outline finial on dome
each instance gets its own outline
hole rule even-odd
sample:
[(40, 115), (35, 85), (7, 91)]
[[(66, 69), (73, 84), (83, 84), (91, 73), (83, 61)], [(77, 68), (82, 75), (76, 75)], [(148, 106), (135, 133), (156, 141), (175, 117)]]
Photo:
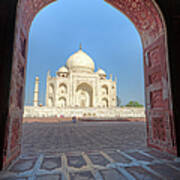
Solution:
[(80, 50), (82, 50), (82, 43), (80, 43)]

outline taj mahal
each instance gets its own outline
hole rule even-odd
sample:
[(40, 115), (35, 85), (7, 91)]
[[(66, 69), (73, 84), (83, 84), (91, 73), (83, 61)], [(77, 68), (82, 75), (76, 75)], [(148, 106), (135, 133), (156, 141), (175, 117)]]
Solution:
[[(47, 74), (46, 91), (46, 106), (39, 106), (39, 79), (40, 78), (36, 77), (35, 81), (33, 106), (25, 106), (24, 111), (24, 117), (48, 117), (57, 116), (70, 117), (74, 116), (83, 117), (90, 117), (103, 118), (101, 117), (116, 118), (125, 115), (131, 116), (135, 114), (137, 110), (127, 109), (129, 108), (124, 109), (117, 107), (117, 93), (116, 86), (117, 78), (113, 79), (112, 74), (110, 74), (110, 78), (108, 79), (106, 74), (103, 69), (98, 69), (95, 73), (95, 64), (93, 60), (87, 53), (83, 51), (81, 45), (80, 46), (79, 50), (70, 56), (66, 61), (66, 65), (59, 68), (56, 73), (55, 77), (51, 77), (50, 70)], [(144, 117), (144, 109), (143, 111), (139, 109), (139, 115)]]
[(51, 77), (48, 72), (47, 78), (47, 82), (46, 105), (49, 107), (55, 107), (64, 108), (69, 107), (90, 108), (98, 108), (102, 107), (107, 108), (116, 107), (116, 82), (112, 80), (112, 75), (110, 79), (107, 79), (104, 70), (100, 69), (95, 73), (95, 65), (93, 60), (83, 51), (81, 47), (78, 51), (67, 59), (66, 66), (60, 67), (56, 74), (56, 77)]

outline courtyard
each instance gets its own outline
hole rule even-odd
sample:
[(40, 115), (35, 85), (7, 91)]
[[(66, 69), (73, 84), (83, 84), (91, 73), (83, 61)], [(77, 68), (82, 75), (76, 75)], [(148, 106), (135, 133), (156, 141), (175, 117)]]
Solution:
[(31, 155), (45, 153), (45, 154), (58, 152), (62, 153), (76, 151), (85, 152), (94, 150), (115, 149), (125, 150), (130, 149), (142, 149), (146, 147), (145, 123), (143, 122), (107, 122), (78, 122), (74, 125), (71, 121), (63, 122), (56, 122), (56, 121), (52, 123), (48, 122), (44, 123), (39, 122), (27, 123), (23, 123), (23, 141), (22, 154), (27, 155)]
[(73, 123), (70, 121), (63, 121), (53, 118), (55, 119), (31, 119), (23, 122), (23, 128), (22, 151), (21, 155), (14, 164), (10, 165), (8, 169), (0, 174), (0, 179), (5, 180), (61, 180), (59, 179), (68, 180), (119, 180), (130, 179), (128, 180), (143, 179), (153, 180), (160, 179), (174, 179), (180, 179), (180, 160), (174, 156), (154, 150), (146, 148), (146, 143), (145, 122), (81, 122)]

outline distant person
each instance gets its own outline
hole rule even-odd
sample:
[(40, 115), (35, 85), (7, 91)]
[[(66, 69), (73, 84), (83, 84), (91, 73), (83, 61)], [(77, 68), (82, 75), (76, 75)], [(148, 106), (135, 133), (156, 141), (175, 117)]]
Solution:
[(72, 118), (72, 122), (75, 123), (76, 123), (76, 116), (73, 116)]

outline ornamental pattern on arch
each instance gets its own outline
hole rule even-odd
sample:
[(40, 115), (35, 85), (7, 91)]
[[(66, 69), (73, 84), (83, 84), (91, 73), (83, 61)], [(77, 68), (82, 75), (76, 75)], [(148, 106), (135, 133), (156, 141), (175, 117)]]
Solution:
[(156, 39), (163, 30), (163, 23), (159, 13), (152, 0), (104, 0), (121, 11), (128, 16), (130, 20), (134, 23), (136, 27), (139, 31), (140, 32), (144, 42), (144, 45), (148, 45), (152, 39)]
[(19, 0), (20, 4), (22, 17), (22, 21), (25, 26), (25, 29), (28, 31), (34, 18), (39, 11), (46, 6), (51, 3), (57, 0)]
[[(153, 0), (104, 0), (108, 3), (112, 5), (121, 11), (128, 16), (135, 25), (142, 35), (142, 38), (144, 38), (144, 44), (148, 44), (151, 39), (155, 39), (163, 30), (163, 25), (159, 12), (157, 11), (157, 7), (155, 7)], [(21, 0), (20, 3), (22, 11), (22, 21), (25, 26), (26, 30), (29, 30), (32, 21), (37, 13), (44, 7), (53, 2), (55, 2), (55, 0)], [(149, 37), (147, 40), (147, 36)]]

